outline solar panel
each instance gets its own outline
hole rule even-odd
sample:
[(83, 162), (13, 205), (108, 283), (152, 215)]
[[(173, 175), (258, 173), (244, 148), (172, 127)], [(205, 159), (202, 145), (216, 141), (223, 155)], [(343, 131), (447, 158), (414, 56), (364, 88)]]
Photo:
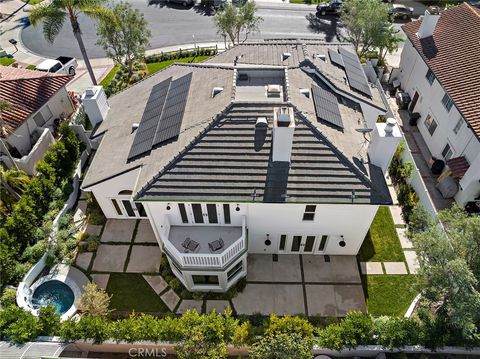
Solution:
[(192, 77), (192, 73), (190, 73), (182, 77), (173, 81), (170, 85), (165, 103), (158, 126), (156, 128), (155, 135), (152, 146), (155, 146), (175, 137), (179, 135), (183, 118), (188, 94)]
[(344, 67), (344, 63), (341, 55), (336, 50), (329, 48), (328, 51), (330, 59), (332, 63), (342, 67)]
[(370, 97), (372, 96), (368, 83), (368, 82), (362, 67), (358, 58), (355, 54), (342, 48), (339, 49), (345, 66), (345, 70), (350, 86), (354, 89)]
[(337, 97), (330, 92), (318, 86), (312, 86), (312, 91), (316, 114), (317, 118), (330, 123), (335, 126), (343, 129), (344, 128), (340, 112), (338, 105)]
[(160, 119), (172, 78), (171, 77), (166, 80), (152, 87), (152, 89), (144, 110), (140, 123), (135, 135), (133, 143), (132, 143), (128, 157), (129, 160), (151, 150), (154, 138), (156, 128)]

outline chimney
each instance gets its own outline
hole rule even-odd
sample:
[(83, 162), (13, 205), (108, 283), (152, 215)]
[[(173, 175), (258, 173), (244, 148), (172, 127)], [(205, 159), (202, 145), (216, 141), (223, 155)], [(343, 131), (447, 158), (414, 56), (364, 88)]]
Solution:
[(94, 86), (87, 88), (81, 98), (87, 115), (93, 127), (95, 127), (98, 123), (102, 122), (106, 118), (109, 108), (107, 98), (102, 86)]
[(421, 24), (419, 29), (417, 33), (418, 39), (422, 39), (433, 35), (437, 23), (440, 17), (440, 8), (435, 6), (429, 6), (426, 10)]
[(295, 125), (293, 112), (293, 108), (289, 107), (283, 107), (274, 109), (273, 130), (273, 152), (272, 156), (274, 162), (290, 162)]
[(371, 163), (381, 168), (384, 175), (385, 175), (399, 143), (402, 138), (402, 135), (395, 119), (393, 118), (388, 118), (386, 123), (376, 123), (376, 127), (373, 132), (368, 151), (369, 158)]

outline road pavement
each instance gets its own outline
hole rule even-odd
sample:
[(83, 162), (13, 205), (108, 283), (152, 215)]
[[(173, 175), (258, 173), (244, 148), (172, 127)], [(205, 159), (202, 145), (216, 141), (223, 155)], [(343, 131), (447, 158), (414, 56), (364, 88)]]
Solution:
[[(186, 7), (180, 5), (157, 2), (149, 4), (144, 0), (130, 0), (134, 7), (143, 12), (152, 32), (150, 48), (159, 48), (172, 45), (178, 45), (197, 42), (223, 41), (217, 33), (213, 22), (213, 12), (200, 6)], [(264, 21), (260, 25), (260, 32), (251, 36), (252, 39), (267, 38), (311, 38), (329, 41), (338, 41), (342, 39), (343, 30), (338, 24), (338, 18), (328, 18), (320, 19), (315, 16), (315, 7), (303, 5), (292, 6), (288, 4), (259, 4), (258, 15), (263, 17)], [(27, 24), (22, 30), (20, 37), (23, 44), (29, 51), (47, 57), (55, 57), (63, 55), (82, 57), (69, 25), (67, 21), (52, 45), (44, 39), (41, 26), (35, 27)], [(97, 41), (95, 21), (81, 16), (80, 21), (84, 41), (90, 57), (95, 58), (105, 57), (104, 51), (94, 43)]]

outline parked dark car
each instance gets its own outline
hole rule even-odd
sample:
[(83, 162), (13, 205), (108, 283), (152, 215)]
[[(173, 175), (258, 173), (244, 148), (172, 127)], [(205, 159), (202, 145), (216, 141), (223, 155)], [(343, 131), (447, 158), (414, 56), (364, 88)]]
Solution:
[(322, 3), (318, 5), (317, 6), (317, 17), (318, 15), (322, 16), (331, 15), (337, 16), (340, 15), (342, 4), (342, 0), (331, 0), (330, 2), (326, 3)]
[(414, 9), (412, 7), (408, 7), (404, 5), (400, 4), (392, 4), (391, 8), (389, 10), (389, 16), (391, 21), (393, 21), (397, 19), (408, 20), (412, 18)]
[(194, 0), (166, 0), (167, 3), (178, 3), (183, 5), (184, 6), (190, 6), (194, 4)]

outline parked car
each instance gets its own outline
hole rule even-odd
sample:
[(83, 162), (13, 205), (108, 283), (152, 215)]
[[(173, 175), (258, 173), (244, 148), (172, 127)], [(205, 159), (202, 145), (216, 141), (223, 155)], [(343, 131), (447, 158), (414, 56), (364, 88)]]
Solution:
[(407, 20), (412, 18), (414, 9), (412, 7), (408, 7), (404, 5), (400, 4), (392, 4), (391, 8), (389, 10), (389, 16), (392, 22), (396, 19), (398, 19)]
[(50, 59), (44, 60), (43, 62), (36, 66), (36, 70), (45, 72), (54, 73), (63, 73), (71, 75), (75, 75), (75, 70), (78, 66), (77, 60), (75, 58), (62, 56), (54, 60)]
[(322, 3), (318, 5), (317, 6), (317, 16), (320, 15), (320, 16), (333, 15), (337, 16), (340, 15), (342, 4), (342, 0), (331, 0), (330, 2), (326, 3)]
[(194, 4), (194, 0), (166, 0), (167, 3), (179, 3), (183, 5), (184, 6), (190, 6)]

